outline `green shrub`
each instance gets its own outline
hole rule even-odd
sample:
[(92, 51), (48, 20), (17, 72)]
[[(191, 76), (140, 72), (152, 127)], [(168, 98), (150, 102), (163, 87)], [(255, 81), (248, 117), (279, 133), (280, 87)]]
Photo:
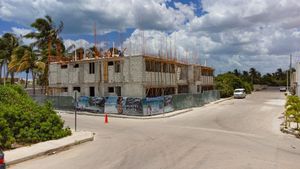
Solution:
[(300, 100), (298, 96), (288, 96), (287, 99), (287, 101), (285, 105), (286, 110), (285, 113), (285, 122), (286, 126), (290, 121), (292, 121), (296, 122), (297, 126), (297, 129), (299, 129), (300, 117)]
[(291, 96), (293, 95), (287, 97), (287, 101), (285, 105), (285, 107), (291, 106), (297, 104), (299, 104), (300, 102), (300, 100), (298, 96)]
[(0, 148), (3, 149), (11, 148), (12, 143), (25, 144), (36, 143), (42, 141), (57, 139), (67, 136), (71, 134), (70, 128), (64, 128), (64, 122), (56, 113), (53, 109), (51, 104), (47, 103), (41, 106), (34, 102), (20, 86), (12, 85), (13, 86), (8, 85), (4, 86), (0, 86)]
[(251, 94), (251, 91), (253, 91), (253, 85), (247, 82), (243, 82), (242, 85), (245, 90), (247, 94)]
[(0, 147), (3, 148), (11, 148), (11, 146), (15, 141), (15, 139), (12, 132), (9, 127), (9, 125), (5, 119), (1, 118), (0, 119)]
[(216, 87), (219, 91), (220, 89), (220, 94), (222, 98), (227, 97), (229, 97), (233, 95), (234, 89), (239, 88), (244, 88), (247, 94), (250, 94), (253, 89), (253, 85), (245, 81), (244, 81), (239, 77), (231, 73), (227, 73), (219, 75), (215, 78)]

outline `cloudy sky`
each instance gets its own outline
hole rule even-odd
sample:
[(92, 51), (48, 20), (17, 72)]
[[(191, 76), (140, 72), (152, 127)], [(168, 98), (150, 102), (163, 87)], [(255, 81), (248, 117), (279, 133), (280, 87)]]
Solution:
[[(94, 40), (93, 31), (93, 26), (96, 22), (98, 44), (104, 48), (113, 45), (126, 47), (129, 55), (141, 52), (152, 53), (168, 53), (183, 59), (188, 58), (189, 62), (205, 64), (215, 67), (217, 73), (235, 69), (244, 70), (254, 67), (263, 73), (275, 71), (279, 67), (286, 69), (289, 64), (289, 55), (292, 54), (294, 62), (299, 61), (300, 53), (300, 0), (294, 0), (180, 0), (62, 0), (0, 0), (0, 34), (7, 32), (13, 32), (19, 35), (31, 32), (30, 24), (38, 17), (49, 15), (58, 23), (64, 21), (64, 29), (61, 36), (64, 38), (66, 46), (73, 45), (87, 47), (93, 45)], [(30, 40), (24, 40), (24, 43), (30, 43)]]

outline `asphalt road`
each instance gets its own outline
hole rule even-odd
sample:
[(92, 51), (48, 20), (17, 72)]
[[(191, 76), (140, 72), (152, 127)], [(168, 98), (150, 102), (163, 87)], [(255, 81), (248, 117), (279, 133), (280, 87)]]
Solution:
[[(251, 94), (245, 99), (236, 99), (195, 109), (191, 112), (174, 117), (163, 119), (141, 120), (123, 119), (113, 118), (109, 119), (109, 124), (104, 124), (104, 117), (78, 116), (78, 129), (92, 131), (96, 133), (96, 137), (95, 141), (76, 146), (66, 151), (32, 160), (10, 167), (14, 169), (133, 169), (270, 169), (300, 169), (300, 140), (292, 136), (279, 132), (279, 126), (283, 110), (284, 100), (283, 94), (278, 89), (258, 92)], [(62, 114), (62, 117), (66, 120), (66, 124), (73, 127), (73, 115), (67, 114)]]

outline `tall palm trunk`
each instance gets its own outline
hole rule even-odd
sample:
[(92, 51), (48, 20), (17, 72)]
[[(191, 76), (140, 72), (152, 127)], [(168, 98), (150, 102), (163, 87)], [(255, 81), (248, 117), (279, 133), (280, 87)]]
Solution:
[[(8, 64), (6, 59), (4, 59), (4, 64), (3, 65), (4, 65), (4, 69), (6, 73), (6, 75), (5, 75), (5, 80), (7, 80), (9, 75)], [(6, 69), (6, 70), (5, 69)]]
[(43, 81), (45, 92), (44, 94), (48, 95), (49, 90), (48, 92), (49, 81), (48, 77), (49, 73), (49, 62), (46, 66), (45, 71), (43, 77), (43, 79), (44, 83)]
[(9, 71), (7, 69), (6, 72), (7, 70), (5, 77), (6, 80), (8, 80), (9, 75)]
[(35, 74), (32, 70), (32, 75), (33, 83), (32, 81), (33, 85), (33, 94), (35, 97)]
[(3, 63), (1, 61), (0, 66), (0, 85), (2, 82), (2, 67)]
[(26, 75), (25, 84), (25, 88), (29, 87), (28, 86), (28, 78), (29, 70), (26, 70)]
[(14, 79), (14, 72), (12, 72), (10, 73), (11, 77), (11, 84), (14, 84), (15, 80)]

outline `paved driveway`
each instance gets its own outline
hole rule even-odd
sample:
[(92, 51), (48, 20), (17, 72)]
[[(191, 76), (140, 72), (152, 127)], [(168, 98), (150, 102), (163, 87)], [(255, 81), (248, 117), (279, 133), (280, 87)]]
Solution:
[[(281, 113), (283, 112), (284, 96), (277, 89), (269, 90), (254, 93), (245, 99), (231, 100), (216, 104), (194, 109), (193, 111), (175, 117), (164, 119), (138, 120), (111, 118), (108, 124), (104, 124), (104, 117), (78, 116), (78, 129), (92, 131), (96, 133), (96, 137), (95, 141), (87, 143), (74, 147), (69, 150), (53, 155), (32, 160), (10, 167), (18, 169), (116, 169), (216, 169), (255, 169), (259, 168), (264, 169), (272, 168), (277, 169), (300, 169), (300, 140), (288, 135), (280, 133), (279, 128)], [(67, 124), (73, 127), (73, 115), (67, 114), (61, 114)]]

